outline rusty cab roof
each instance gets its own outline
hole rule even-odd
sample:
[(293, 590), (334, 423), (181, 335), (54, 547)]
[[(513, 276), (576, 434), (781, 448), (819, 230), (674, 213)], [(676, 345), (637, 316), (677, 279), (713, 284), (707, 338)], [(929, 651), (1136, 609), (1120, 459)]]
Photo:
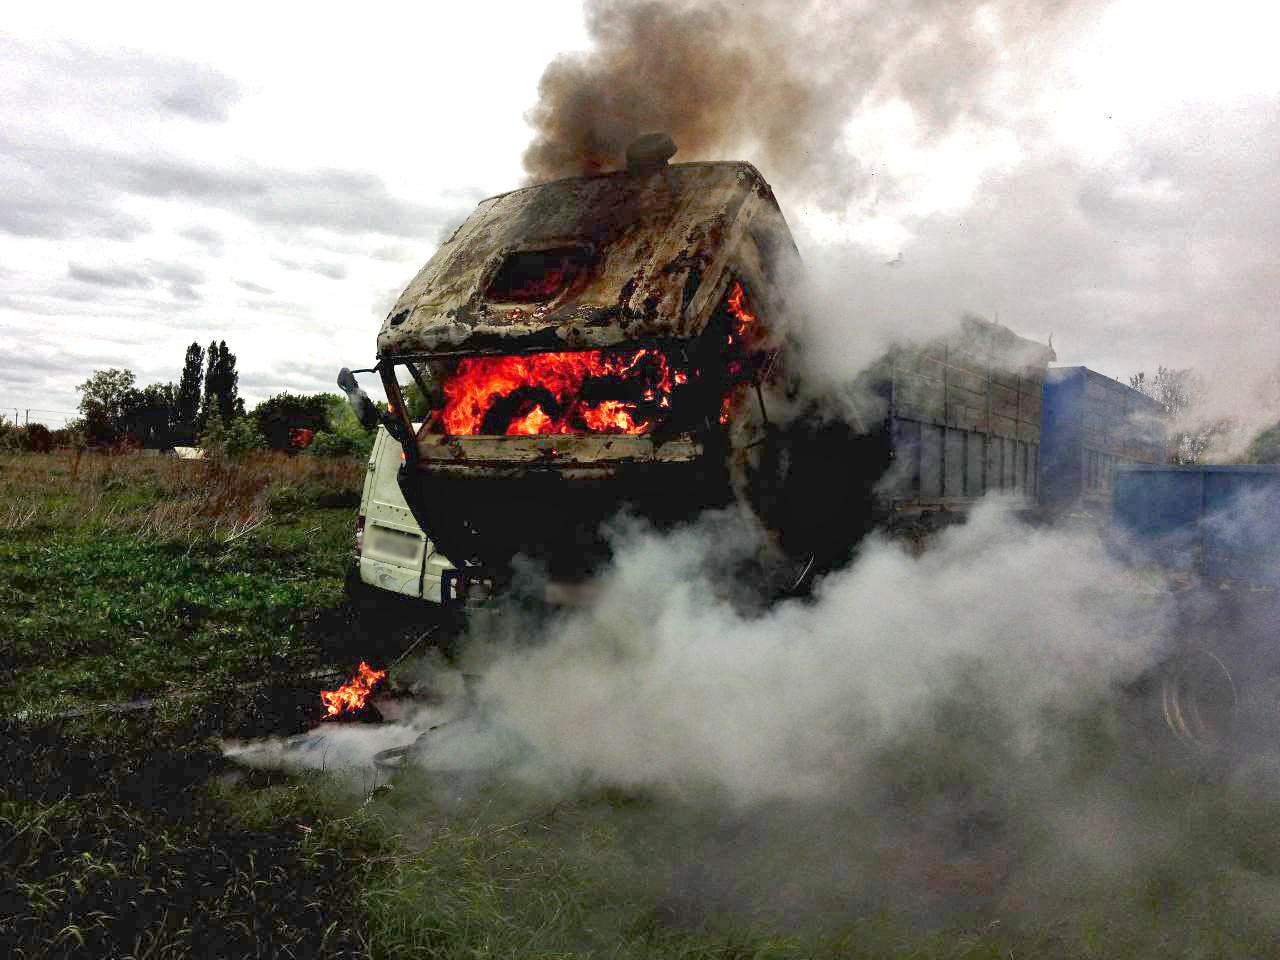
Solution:
[[(732, 274), (748, 283), (756, 305), (769, 299), (768, 287), (780, 258), (796, 258), (795, 246), (768, 183), (746, 162), (701, 162), (666, 166), (648, 174), (621, 172), (563, 179), (499, 195), (483, 201), (415, 276), (383, 323), (378, 338), (379, 357), (448, 353), (599, 348), (630, 341), (696, 337), (704, 328)], [(539, 251), (575, 250), (576, 276), (544, 302), (503, 302), (495, 281), (516, 254), (536, 259)]]

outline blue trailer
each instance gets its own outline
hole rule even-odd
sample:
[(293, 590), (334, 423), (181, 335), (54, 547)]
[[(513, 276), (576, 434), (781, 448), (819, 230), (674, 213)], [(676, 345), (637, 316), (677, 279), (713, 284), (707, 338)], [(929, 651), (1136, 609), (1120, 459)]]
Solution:
[(1050, 368), (1044, 383), (1040, 489), (1041, 501), (1051, 508), (1079, 504), (1104, 507), (1111, 492), (1116, 469), (1129, 464), (1163, 464), (1167, 451), (1168, 417), (1163, 405), (1134, 389), (1083, 366)]
[(1207, 580), (1234, 580), (1249, 583), (1280, 584), (1280, 465), (1192, 465), (1188, 466), (1127, 466), (1117, 469), (1114, 480), (1113, 510), (1115, 524), (1129, 546), (1141, 557), (1168, 568), (1196, 573)]

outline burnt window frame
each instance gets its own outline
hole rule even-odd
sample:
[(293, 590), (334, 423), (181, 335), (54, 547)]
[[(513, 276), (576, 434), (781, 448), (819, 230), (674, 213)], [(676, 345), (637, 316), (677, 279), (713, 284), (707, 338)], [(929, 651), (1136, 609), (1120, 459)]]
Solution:
[[(486, 303), (502, 306), (534, 307), (553, 303), (580, 287), (596, 261), (597, 253), (595, 245), (589, 242), (565, 239), (528, 246), (505, 247), (496, 254), (481, 276), (479, 286), (482, 300)], [(581, 256), (567, 280), (548, 296), (537, 298), (506, 298), (494, 295), (493, 288), (514, 258), (524, 255), (547, 255), (558, 251), (580, 251)]]

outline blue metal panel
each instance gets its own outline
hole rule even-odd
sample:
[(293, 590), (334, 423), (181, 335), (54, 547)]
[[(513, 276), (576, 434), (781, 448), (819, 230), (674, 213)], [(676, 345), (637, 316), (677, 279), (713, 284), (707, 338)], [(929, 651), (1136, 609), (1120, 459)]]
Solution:
[(1083, 367), (1050, 369), (1044, 386), (1040, 456), (1040, 490), (1043, 501), (1052, 504), (1068, 502), (1079, 497), (1082, 492), (1084, 467), (1083, 458), (1084, 392), (1087, 370)]
[(1044, 388), (1040, 484), (1041, 500), (1052, 507), (1067, 504), (1082, 498), (1097, 500), (1109, 495), (1116, 467), (1129, 463), (1159, 464), (1165, 458), (1167, 415), (1159, 404), (1134, 389), (1083, 367), (1049, 369)]
[(1198, 526), (1202, 510), (1202, 472), (1171, 469), (1151, 469), (1134, 467), (1117, 470), (1113, 491), (1113, 512), (1116, 526), (1137, 544), (1157, 563), (1177, 569), (1190, 569), (1195, 566), (1199, 535)]
[(1269, 469), (1220, 469), (1205, 473), (1202, 570), (1206, 576), (1266, 582), (1280, 581), (1280, 500), (1280, 467)]
[(1117, 470), (1113, 497), (1114, 519), (1119, 530), (1151, 560), (1176, 569), (1195, 569), (1210, 579), (1230, 578), (1262, 583), (1280, 582), (1280, 465), (1201, 465), (1177, 467), (1129, 466)]

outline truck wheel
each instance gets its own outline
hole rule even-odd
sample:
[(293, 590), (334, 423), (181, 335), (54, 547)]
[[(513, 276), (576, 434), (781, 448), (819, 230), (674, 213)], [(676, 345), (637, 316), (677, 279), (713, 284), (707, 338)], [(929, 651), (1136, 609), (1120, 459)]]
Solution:
[(1216, 749), (1228, 746), (1232, 742), (1238, 704), (1236, 680), (1224, 659), (1212, 650), (1203, 647), (1186, 651), (1167, 665), (1160, 682), (1160, 705), (1165, 725), (1181, 741), (1201, 747)]

